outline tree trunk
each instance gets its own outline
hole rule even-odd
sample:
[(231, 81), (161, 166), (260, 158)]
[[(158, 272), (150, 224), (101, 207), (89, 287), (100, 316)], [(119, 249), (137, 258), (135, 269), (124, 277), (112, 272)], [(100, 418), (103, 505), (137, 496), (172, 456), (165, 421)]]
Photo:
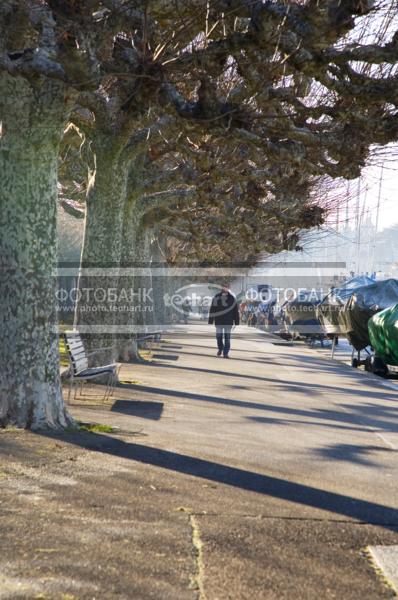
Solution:
[(36, 88), (21, 78), (0, 74), (0, 117), (2, 124), (0, 139), (0, 264), (2, 273), (0, 280), (0, 427), (11, 425), (30, 428), (63, 427), (73, 423), (64, 406), (60, 381), (56, 295), (57, 240), (56, 220), (58, 148), (68, 111), (64, 87), (58, 82), (41, 80)]
[(167, 291), (166, 283), (167, 273), (167, 265), (165, 265), (165, 260), (160, 248), (161, 238), (159, 234), (157, 234), (153, 241), (151, 249), (154, 269), (153, 268), (152, 282), (154, 302), (154, 322), (158, 327), (160, 332), (163, 330), (168, 322), (168, 316), (166, 310), (165, 299), (165, 295)]
[(82, 255), (78, 297), (75, 316), (75, 326), (82, 334), (88, 351), (106, 348), (92, 357), (91, 365), (109, 363), (117, 359), (115, 336), (117, 329), (117, 295), (122, 242), (123, 221), (128, 169), (128, 165), (120, 159), (120, 150), (115, 147), (114, 140), (104, 138), (95, 144), (95, 171), (90, 181), (87, 196), (87, 210)]
[(119, 300), (117, 313), (119, 334), (118, 339), (118, 345), (119, 355), (122, 360), (139, 360), (139, 351), (137, 340), (146, 333), (146, 326), (151, 317), (150, 312), (151, 306), (151, 281), (150, 274), (142, 272), (150, 269), (150, 262), (149, 241), (141, 224), (141, 214), (139, 202), (135, 196), (131, 195), (125, 206), (121, 258), (123, 273), (119, 280), (118, 296)]

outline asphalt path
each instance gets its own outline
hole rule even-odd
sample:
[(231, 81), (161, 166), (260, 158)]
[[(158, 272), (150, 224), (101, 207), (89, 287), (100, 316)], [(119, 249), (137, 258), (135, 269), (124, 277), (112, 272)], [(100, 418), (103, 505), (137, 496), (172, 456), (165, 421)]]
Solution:
[(79, 420), (109, 424), (115, 428), (111, 433), (1, 434), (0, 445), (4, 478), (0, 477), (2, 528), (1, 532), (0, 598), (44, 597), (162, 599), (198, 598), (202, 600), (235, 599), (373, 599), (393, 597), (393, 591), (373, 566), (368, 546), (384, 547), (398, 544), (398, 434), (397, 391), (384, 387), (378, 378), (355, 370), (303, 346), (276, 343), (273, 337), (242, 326), (235, 331), (229, 360), (216, 357), (214, 329), (195, 321), (164, 336), (148, 362), (122, 366), (121, 381), (110, 403), (100, 404), (97, 399), (75, 399), (70, 410)]

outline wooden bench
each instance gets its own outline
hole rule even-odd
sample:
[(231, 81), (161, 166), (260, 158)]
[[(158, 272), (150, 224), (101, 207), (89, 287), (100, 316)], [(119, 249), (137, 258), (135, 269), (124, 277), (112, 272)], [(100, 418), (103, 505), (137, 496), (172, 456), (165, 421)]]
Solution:
[(69, 402), (73, 386), (76, 385), (75, 389), (74, 398), (76, 398), (77, 384), (80, 384), (80, 391), (81, 393), (83, 382), (91, 380), (100, 377), (108, 376), (103, 401), (113, 395), (114, 388), (117, 380), (117, 376), (121, 366), (115, 363), (97, 367), (88, 368), (88, 357), (108, 349), (109, 348), (101, 348), (89, 353), (86, 353), (83, 342), (80, 335), (77, 331), (66, 331), (64, 334), (65, 345), (69, 355), (70, 365), (70, 385), (68, 397)]

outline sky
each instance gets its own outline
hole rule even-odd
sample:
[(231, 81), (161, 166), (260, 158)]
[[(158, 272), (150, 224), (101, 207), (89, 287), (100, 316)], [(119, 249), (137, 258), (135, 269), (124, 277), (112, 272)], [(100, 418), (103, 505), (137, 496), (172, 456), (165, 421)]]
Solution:
[[(398, 225), (398, 144), (390, 150), (387, 146), (383, 151), (383, 155), (372, 161), (372, 165), (363, 169), (360, 180), (351, 180), (344, 183), (340, 181), (336, 183), (338, 192), (341, 196), (339, 208), (332, 212), (327, 222), (330, 229), (340, 231), (348, 221), (350, 228), (356, 228), (359, 211), (361, 224), (367, 222), (369, 217), (379, 232), (394, 225)], [(346, 194), (350, 197), (348, 208), (345, 200)], [(331, 193), (332, 200), (335, 193), (332, 186)], [(377, 212), (378, 203), (380, 205), (378, 217)]]
[[(375, 226), (377, 219), (377, 207), (380, 199), (380, 206), (377, 227), (378, 232), (398, 224), (398, 144), (391, 145), (383, 148), (373, 148), (374, 152), (370, 159), (370, 166), (364, 168), (360, 179), (345, 181), (337, 180), (335, 184), (341, 199), (340, 207), (332, 213), (323, 228), (304, 234), (302, 241), (304, 248), (303, 253), (298, 255), (288, 253), (289, 260), (317, 260), (317, 256), (325, 260), (326, 252), (333, 256), (333, 260), (350, 260), (351, 269), (358, 271), (374, 269), (364, 267), (362, 257), (373, 267), (377, 256), (374, 252), (375, 234), (367, 227), (369, 218)], [(346, 223), (352, 231), (353, 237), (344, 232)], [(357, 216), (359, 212), (361, 229), (357, 229)], [(347, 192), (350, 199), (348, 206), (346, 202)], [(351, 264), (354, 259), (357, 264), (356, 268)], [(331, 200), (335, 193), (331, 187)]]
[[(379, 192), (380, 189), (380, 206), (378, 226), (378, 231), (382, 230), (398, 223), (398, 159), (385, 161), (383, 169), (379, 166), (367, 167), (364, 171), (361, 181), (361, 185), (363, 190), (361, 194), (361, 211), (363, 207), (364, 215), (369, 215), (374, 223), (376, 223), (377, 208)], [(381, 183), (381, 191), (380, 188), (380, 178), (382, 178)]]
[[(380, 198), (380, 208), (378, 224), (378, 232), (398, 223), (398, 146), (395, 142), (384, 147), (373, 147), (371, 162), (379, 165), (364, 169), (361, 180), (361, 198), (360, 203), (364, 210), (365, 221), (368, 214), (375, 224), (376, 221), (381, 166), (384, 162), (383, 179)], [(398, 28), (398, 14), (396, 0), (378, 0), (375, 4), (377, 11), (356, 19), (356, 26), (350, 33), (348, 37), (351, 42), (362, 44), (383, 43), (390, 42)], [(384, 71), (385, 65), (373, 65), (372, 75), (377, 77), (388, 74)], [(395, 69), (389, 72), (389, 76), (396, 74)], [(362, 63), (351, 63), (358, 68)], [(358, 186), (357, 182), (353, 181), (351, 185)]]

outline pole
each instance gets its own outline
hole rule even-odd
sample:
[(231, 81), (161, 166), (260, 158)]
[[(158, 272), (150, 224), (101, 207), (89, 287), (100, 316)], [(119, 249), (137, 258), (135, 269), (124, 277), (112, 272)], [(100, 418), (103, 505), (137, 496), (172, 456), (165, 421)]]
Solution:
[(376, 270), (376, 246), (377, 242), (376, 241), (378, 230), (379, 221), (379, 217), (381, 201), (382, 185), (383, 179), (383, 175), (384, 163), (381, 168), (380, 175), (379, 184), (378, 197), (376, 213), (376, 218), (374, 238), (373, 249), (372, 271), (375, 272)]
[(361, 183), (361, 179), (359, 176), (358, 181), (357, 197), (356, 204), (356, 273), (359, 274), (360, 252), (360, 203)]

